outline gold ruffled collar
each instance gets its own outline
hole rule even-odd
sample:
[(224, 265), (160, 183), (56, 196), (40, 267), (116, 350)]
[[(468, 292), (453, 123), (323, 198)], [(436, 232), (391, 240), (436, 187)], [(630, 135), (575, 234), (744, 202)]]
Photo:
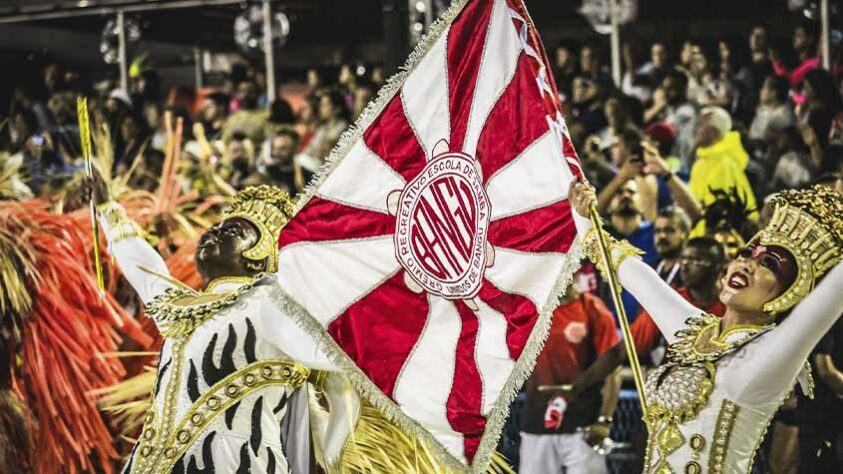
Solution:
[(240, 296), (253, 288), (256, 282), (262, 278), (264, 274), (259, 274), (253, 277), (224, 277), (213, 280), (203, 291), (199, 292), (188, 288), (178, 287), (170, 288), (145, 306), (145, 314), (155, 320), (162, 337), (170, 339), (182, 337), (190, 334), (205, 321), (214, 315), (234, 304)]

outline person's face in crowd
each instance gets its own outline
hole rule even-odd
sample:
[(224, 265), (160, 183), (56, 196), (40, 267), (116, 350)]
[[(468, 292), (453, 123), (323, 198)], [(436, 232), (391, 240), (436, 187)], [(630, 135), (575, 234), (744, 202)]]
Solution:
[(350, 87), (354, 80), (353, 74), (349, 65), (343, 64), (340, 68), (338, 76), (338, 84), (345, 87)]
[(207, 100), (204, 105), (202, 112), (202, 119), (207, 123), (211, 123), (223, 117), (223, 112), (222, 108), (218, 105), (216, 101), (212, 100)]
[(573, 103), (584, 103), (594, 98), (597, 93), (597, 89), (595, 85), (588, 81), (581, 78), (577, 78), (573, 81), (572, 88)]
[(567, 68), (573, 59), (571, 52), (567, 47), (560, 46), (556, 48), (555, 55), (556, 53), (556, 58), (555, 65), (558, 70), (563, 70)]
[(235, 276), (248, 275), (260, 269), (250, 267), (256, 265), (248, 261), (242, 254), (256, 245), (259, 239), (259, 232), (256, 226), (247, 220), (240, 218), (232, 218), (223, 221), (213, 226), (201, 236), (195, 254), (195, 258), (198, 271), (206, 283), (215, 278), (222, 276)]
[(158, 129), (161, 124), (161, 115), (158, 108), (155, 104), (147, 104), (144, 109), (144, 116), (147, 123), (152, 130)]
[(638, 188), (635, 180), (630, 180), (613, 196), (610, 202), (609, 211), (611, 215), (623, 217), (632, 217), (640, 214), (640, 206)]
[(808, 81), (803, 81), (803, 89), (802, 91), (804, 98), (806, 104), (810, 104), (816, 100), (816, 94), (811, 85)]
[(319, 102), (319, 115), (321, 120), (327, 121), (333, 119), (336, 114), (336, 111), (333, 103), (328, 95), (321, 95)]
[(694, 132), (694, 138), (697, 146), (705, 147), (710, 146), (717, 142), (720, 139), (719, 132), (711, 123), (710, 115), (705, 114), (700, 116)]
[(307, 72), (307, 83), (308, 87), (312, 89), (318, 89), (321, 85), (321, 79), (317, 70), (315, 69), (309, 69)]
[(794, 50), (801, 52), (806, 50), (812, 45), (811, 39), (808, 33), (805, 29), (801, 27), (797, 27), (794, 31), (792, 41), (792, 45)]
[(776, 105), (776, 96), (775, 91), (772, 80), (769, 78), (764, 81), (764, 82), (759, 92), (759, 100), (762, 105)]
[(359, 116), (373, 97), (374, 93), (370, 88), (366, 87), (357, 87), (354, 92), (354, 113), (355, 117)]
[(622, 167), (630, 157), (631, 151), (627, 143), (619, 137), (616, 137), (613, 141), (610, 150), (610, 159), (612, 164), (618, 167)]
[(667, 75), (662, 82), (662, 88), (665, 92), (665, 95), (669, 104), (676, 104), (681, 102), (685, 97), (685, 92), (681, 90), (681, 83), (675, 78)]
[(270, 152), (270, 158), (268, 166), (277, 168), (289, 166), (293, 161), (293, 157), (296, 151), (296, 142), (288, 135), (284, 134), (274, 135), (271, 143)]
[(729, 45), (724, 41), (719, 41), (718, 46), (718, 51), (721, 62), (728, 62), (729, 58), (730, 58), (731, 52)]
[(316, 112), (310, 101), (305, 101), (302, 107), (299, 112), (299, 120), (301, 123), (308, 124), (316, 121), (317, 117)]
[(764, 52), (768, 49), (767, 44), (767, 32), (765, 28), (761, 27), (755, 27), (751, 32), (749, 38), (749, 47), (752, 52)]
[(722, 229), (716, 231), (711, 235), (723, 248), (726, 255), (729, 260), (736, 258), (738, 254), (745, 244), (744, 240), (737, 231), (730, 229)]
[(658, 68), (662, 68), (666, 66), (667, 62), (667, 49), (663, 44), (659, 43), (654, 43), (651, 48), (651, 61), (653, 65)]
[(231, 140), (227, 147), (227, 153), (232, 163), (236, 163), (241, 162), (248, 161), (247, 151), (244, 143), (240, 140)]
[(668, 258), (672, 259), (677, 257), (681, 251), (688, 234), (683, 230), (678, 217), (672, 217), (658, 216), (654, 224), (655, 233), (654, 238), (655, 247), (659, 255), (663, 258)]
[(139, 135), (140, 129), (138, 124), (134, 118), (129, 115), (122, 120), (120, 129), (121, 135), (124, 141), (129, 142), (133, 141), (137, 139)]
[(689, 41), (685, 41), (680, 52), (680, 60), (681, 64), (687, 66), (690, 64), (692, 56), (697, 47), (696, 45)]
[(237, 88), (237, 96), (241, 103), (241, 106), (249, 109), (257, 106), (257, 87), (255, 83), (250, 81), (242, 81)]
[(29, 125), (22, 114), (18, 113), (13, 117), (12, 124), (12, 132), (13, 144), (16, 148), (20, 148), (27, 142), (34, 131)]
[(379, 66), (375, 66), (372, 70), (371, 75), (371, 81), (375, 83), (381, 85), (384, 81), (384, 77), (383, 68)]
[(590, 47), (586, 46), (581, 49), (580, 54), (580, 64), (582, 72), (595, 72), (597, 68), (596, 59), (594, 50)]
[(605, 101), (604, 108), (604, 113), (609, 123), (615, 125), (619, 124), (622, 120), (623, 110), (622, 112), (622, 107), (618, 99), (613, 97)]
[(764, 304), (781, 295), (794, 282), (797, 272), (797, 264), (792, 255), (782, 247), (774, 246), (762, 246), (755, 239), (742, 249), (735, 260), (729, 264), (724, 280), (720, 296), (721, 301), (729, 307), (740, 311), (751, 312), (762, 312)]
[(63, 73), (60, 66), (56, 64), (50, 64), (45, 68), (44, 73), (44, 83), (48, 91), (54, 91), (59, 84), (63, 76)]
[(691, 55), (690, 72), (691, 74), (698, 77), (704, 75), (707, 71), (708, 67), (706, 58), (701, 51), (697, 50)]
[(721, 268), (721, 263), (717, 261), (717, 257), (712, 251), (692, 246), (686, 246), (681, 251), (679, 259), (681, 279), (685, 286), (691, 288), (698, 288), (717, 281)]

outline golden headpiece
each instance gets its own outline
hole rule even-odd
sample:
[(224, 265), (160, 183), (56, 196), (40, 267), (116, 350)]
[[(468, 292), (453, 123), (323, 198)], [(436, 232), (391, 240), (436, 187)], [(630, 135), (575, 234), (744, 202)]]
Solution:
[(813, 288), (816, 281), (843, 258), (843, 197), (832, 189), (818, 185), (806, 190), (784, 190), (771, 200), (775, 207), (770, 223), (756, 235), (762, 245), (776, 245), (784, 248), (792, 254), (797, 263), (797, 275), (793, 284), (778, 297), (764, 305), (764, 310), (773, 314), (786, 311), (803, 299)]
[(277, 249), (279, 235), (282, 228), (294, 214), (294, 206), (288, 194), (273, 186), (262, 185), (247, 187), (235, 195), (231, 204), (224, 214), (224, 219), (241, 218), (248, 220), (259, 229), (259, 240), (254, 246), (243, 253), (244, 257), (253, 260), (267, 260), (266, 272), (274, 272), (278, 270)]

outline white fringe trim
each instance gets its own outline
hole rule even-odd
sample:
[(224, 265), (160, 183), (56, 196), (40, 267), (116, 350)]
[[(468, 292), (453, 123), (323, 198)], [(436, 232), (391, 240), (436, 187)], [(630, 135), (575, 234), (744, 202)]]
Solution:
[[(434, 436), (416, 421), (408, 416), (370, 380), (311, 314), (276, 284), (278, 291), (273, 293), (275, 302), (303, 328), (323, 345), (326, 353), (337, 366), (344, 371), (360, 394), (379, 409), (390, 420), (412, 435), (424, 439), (443, 464), (458, 472), (486, 473), (501, 434), (501, 430), (509, 414), (509, 408), (518, 391), (531, 373), (549, 331), (552, 312), (557, 305), (558, 299), (570, 283), (575, 272), (579, 267), (583, 252), (577, 238), (566, 257), (545, 307), (541, 309), (537, 322), (521, 355), (515, 365), (489, 415), (484, 433), (472, 463), (469, 467), (449, 453)], [(304, 191), (296, 206), (296, 214), (316, 195), (327, 177), (345, 158), (351, 149), (362, 137), (363, 133), (379, 115), (400, 89), (407, 77), (461, 12), (469, 0), (454, 0), (445, 13), (429, 27), (429, 31), (419, 42), (399, 71), (389, 79), (380, 90), (376, 99), (368, 104), (355, 123), (344, 132), (324, 164)]]

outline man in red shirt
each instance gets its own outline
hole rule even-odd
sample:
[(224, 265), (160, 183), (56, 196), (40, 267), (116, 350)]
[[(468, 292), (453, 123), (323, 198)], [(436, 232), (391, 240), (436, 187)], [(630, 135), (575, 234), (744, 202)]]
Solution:
[(596, 385), (585, 391), (575, 401), (567, 402), (554, 387), (570, 383), (600, 356), (619, 341), (612, 314), (598, 297), (586, 293), (580, 294), (572, 284), (552, 316), (551, 328), (543, 350), (538, 357), (532, 376), (526, 383), (526, 403), (521, 431), (520, 474), (540, 474), (562, 472), (563, 467), (568, 474), (590, 473), (601, 474), (607, 472), (606, 459), (592, 448), (602, 442), (609, 432), (611, 417), (617, 403), (618, 390), (616, 377), (609, 377), (601, 395), (600, 387)]
[[(676, 291), (700, 309), (717, 316), (722, 316), (726, 308), (719, 299), (720, 279), (727, 261), (722, 245), (712, 238), (706, 237), (698, 237), (688, 241), (683, 249), (679, 259), (681, 279), (686, 285)], [(647, 312), (642, 309), (630, 328), (636, 351), (643, 364), (654, 367), (660, 365), (664, 357), (666, 346), (665, 340), (655, 323)], [(618, 343), (603, 355), (574, 381), (569, 395), (573, 399), (596, 384), (627, 360), (623, 343)]]

